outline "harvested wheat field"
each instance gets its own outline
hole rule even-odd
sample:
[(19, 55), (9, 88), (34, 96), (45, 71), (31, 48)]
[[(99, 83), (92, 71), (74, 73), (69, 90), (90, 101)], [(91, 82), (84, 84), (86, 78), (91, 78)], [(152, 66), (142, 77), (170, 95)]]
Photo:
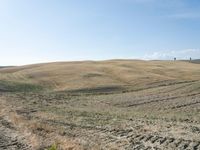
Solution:
[(152, 61), (130, 60), (110, 60), (108, 61), (97, 61), (63, 62), (40, 64), (16, 67), (0, 68), (0, 149), (4, 150), (96, 150), (164, 150), (200, 150), (200, 64), (183, 61)]

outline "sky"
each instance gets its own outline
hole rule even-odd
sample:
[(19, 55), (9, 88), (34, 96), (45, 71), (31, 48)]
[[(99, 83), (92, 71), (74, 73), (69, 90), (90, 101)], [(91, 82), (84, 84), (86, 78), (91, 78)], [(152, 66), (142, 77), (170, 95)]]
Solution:
[(21, 65), (45, 62), (60, 61), (93, 60), (118, 59), (173, 59), (175, 56), (178, 59), (200, 58), (200, 0), (31, 0), (0, 0), (0, 66), (7, 65)]

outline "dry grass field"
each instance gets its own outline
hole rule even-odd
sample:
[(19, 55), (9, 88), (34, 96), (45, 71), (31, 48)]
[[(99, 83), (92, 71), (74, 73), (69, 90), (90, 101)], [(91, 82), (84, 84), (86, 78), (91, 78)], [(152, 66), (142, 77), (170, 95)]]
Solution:
[(40, 64), (16, 67), (0, 68), (0, 150), (57, 150), (144, 150), (200, 150), (200, 64), (183, 61), (152, 61), (130, 60), (110, 60), (105, 61), (63, 62)]

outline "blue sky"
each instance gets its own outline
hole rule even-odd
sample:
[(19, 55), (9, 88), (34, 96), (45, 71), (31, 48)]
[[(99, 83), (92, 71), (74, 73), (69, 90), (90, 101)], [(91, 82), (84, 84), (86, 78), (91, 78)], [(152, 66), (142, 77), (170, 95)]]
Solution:
[(154, 59), (170, 59), (174, 57), (181, 59), (190, 57), (195, 58), (200, 58), (200, 0), (31, 0), (0, 0), (0, 65), (18, 65), (54, 61), (89, 60), (97, 60), (108, 59), (125, 58)]

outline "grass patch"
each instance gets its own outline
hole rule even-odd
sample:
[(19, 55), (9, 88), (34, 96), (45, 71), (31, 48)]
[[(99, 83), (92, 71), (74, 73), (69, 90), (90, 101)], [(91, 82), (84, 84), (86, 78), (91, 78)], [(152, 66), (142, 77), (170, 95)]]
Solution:
[(57, 150), (57, 146), (58, 145), (54, 144), (49, 148), (46, 150)]
[(35, 91), (37, 92), (43, 90), (43, 87), (39, 85), (27, 83), (17, 82), (10, 81), (6, 81), (0, 80), (0, 91), (11, 92), (31, 92)]

